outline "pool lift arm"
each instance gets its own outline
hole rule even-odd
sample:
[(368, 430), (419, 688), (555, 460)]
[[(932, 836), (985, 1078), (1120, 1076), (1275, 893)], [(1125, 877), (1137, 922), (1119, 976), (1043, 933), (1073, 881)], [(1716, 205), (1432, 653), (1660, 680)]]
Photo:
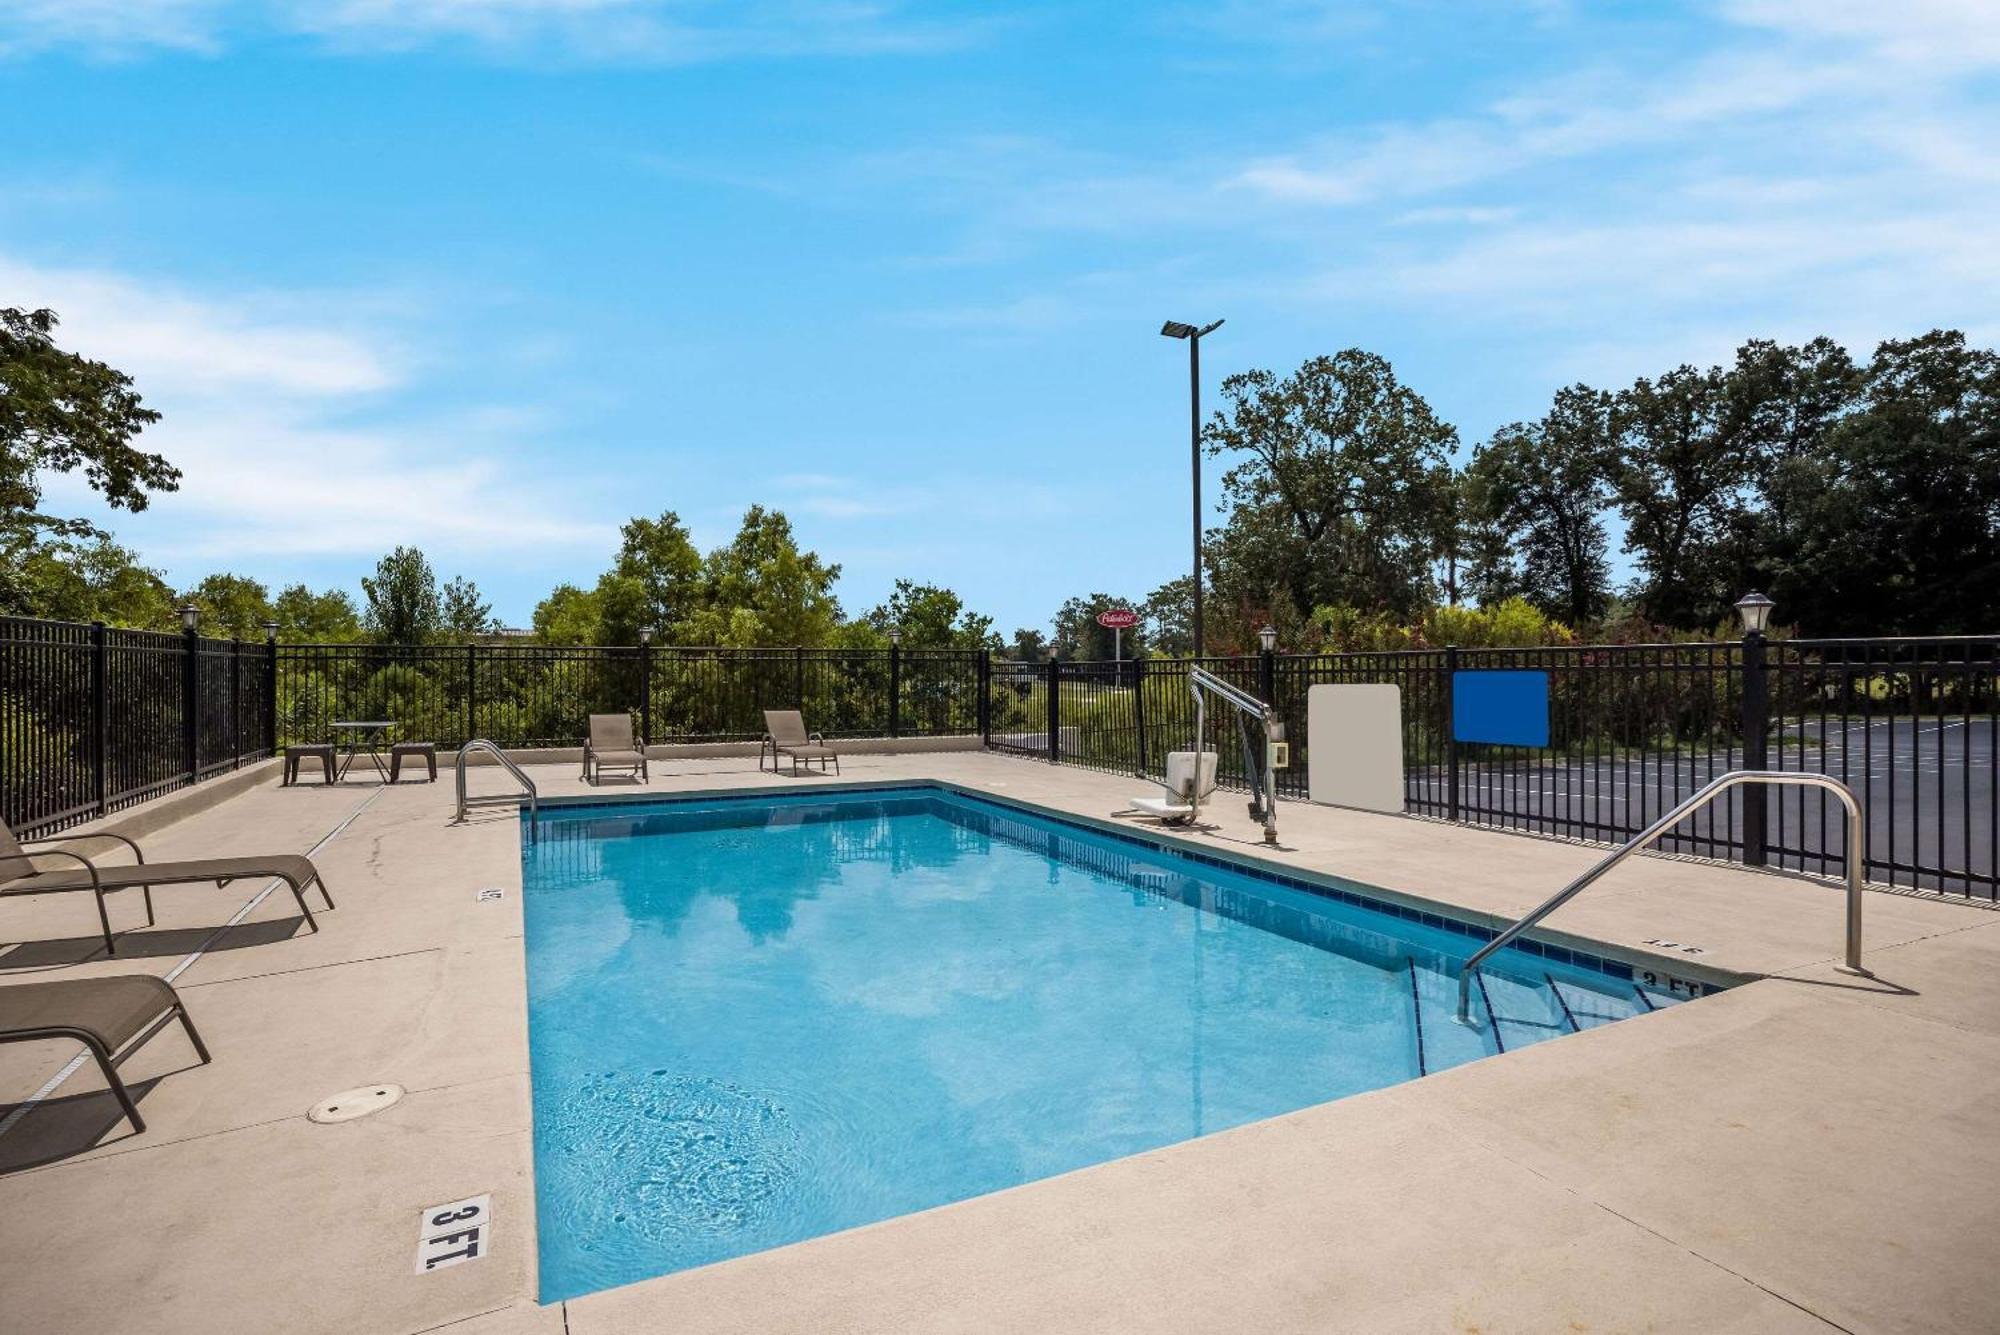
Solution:
[[(1189, 683), (1196, 705), (1195, 751), (1198, 758), (1205, 745), (1205, 707), (1208, 693), (1216, 696), (1235, 709), (1246, 774), (1251, 787), (1250, 815), (1264, 824), (1264, 843), (1276, 845), (1275, 797), (1271, 772), (1286, 766), (1288, 757), (1283, 724), (1272, 706), (1198, 666), (1190, 666)], [(1202, 795), (1198, 781), (1190, 791), (1190, 824), (1196, 819)], [(1250, 722), (1253, 718), (1260, 727), (1264, 743), (1260, 751), (1252, 742)], [(1197, 759), (1197, 775), (1201, 767)]]

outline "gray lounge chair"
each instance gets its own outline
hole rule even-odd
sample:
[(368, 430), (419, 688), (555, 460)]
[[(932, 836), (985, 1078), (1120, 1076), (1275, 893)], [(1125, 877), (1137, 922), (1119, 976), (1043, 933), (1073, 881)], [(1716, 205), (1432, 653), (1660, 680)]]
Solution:
[(178, 1019), (203, 1065), (212, 1060), (178, 996), (167, 982), (149, 974), (0, 985), (0, 1043), (69, 1038), (82, 1042), (95, 1057), (104, 1078), (137, 1133), (145, 1131), (145, 1123), (115, 1068), (174, 1019)]
[(796, 710), (765, 710), (764, 715), (768, 731), (760, 746), (760, 771), (766, 754), (770, 756), (772, 773), (778, 773), (780, 756), (791, 760), (792, 775), (797, 775), (800, 760), (818, 760), (822, 774), (826, 771), (827, 762), (831, 759), (836, 775), (841, 771), (837, 750), (825, 744), (824, 736), (816, 732), (808, 733), (804, 725), (801, 712)]
[[(219, 886), (238, 879), (269, 877), (286, 881), (310, 930), (318, 929), (304, 896), (305, 888), (316, 884), (328, 909), (335, 907), (318, 869), (307, 857), (287, 853), (148, 864), (137, 844), (125, 836), (103, 832), (51, 836), (19, 842), (4, 822), (0, 822), (0, 903), (14, 896), (90, 891), (95, 897), (107, 954), (116, 955), (105, 899), (106, 893), (131, 888), (142, 889), (149, 927), (156, 921), (150, 891), (156, 885), (213, 882)], [(128, 846), (135, 860), (132, 864), (108, 864), (66, 848), (45, 847), (59, 843), (78, 843), (90, 840), (111, 840)], [(65, 859), (68, 865), (54, 871), (37, 865), (48, 858)]]
[(642, 782), (649, 782), (649, 769), (644, 738), (637, 738), (631, 716), (626, 713), (589, 715), (589, 737), (585, 745), (582, 776), (586, 782), (598, 782), (606, 768), (627, 771)]

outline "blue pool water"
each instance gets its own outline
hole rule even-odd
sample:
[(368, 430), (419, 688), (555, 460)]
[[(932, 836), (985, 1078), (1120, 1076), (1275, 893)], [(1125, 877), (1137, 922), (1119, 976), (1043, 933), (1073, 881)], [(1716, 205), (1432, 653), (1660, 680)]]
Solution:
[(940, 790), (904, 789), (872, 793), (588, 807), (542, 817), (539, 840), (524, 847), (541, 1297), (550, 1302), (973, 1196), (1370, 1089), (1670, 1003), (1599, 962), (1587, 966), (1506, 949), (1484, 970), (1477, 1031), (1451, 1023), (1457, 967), (1477, 937)]

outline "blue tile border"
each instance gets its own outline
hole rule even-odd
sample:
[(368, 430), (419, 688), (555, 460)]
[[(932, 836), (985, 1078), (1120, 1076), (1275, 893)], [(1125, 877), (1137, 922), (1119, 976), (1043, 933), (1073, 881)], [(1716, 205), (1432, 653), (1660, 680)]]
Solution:
[[(772, 804), (773, 799), (834, 801), (893, 793), (940, 793), (977, 805), (984, 805), (1183, 861), (1211, 866), (1231, 873), (1481, 941), (1490, 941), (1499, 934), (1495, 929), (1328, 884), (1249, 859), (1219, 855), (1060, 814), (937, 780), (870, 785), (866, 784), (783, 793), (731, 791), (683, 794), (638, 795), (613, 799), (551, 800), (541, 805), (542, 816), (602, 810), (717, 804)], [(1524, 934), (1502, 949), (1590, 971), (1625, 982), (1635, 981), (1633, 964), (1540, 940)], [(520, 819), (529, 819), (524, 807)]]

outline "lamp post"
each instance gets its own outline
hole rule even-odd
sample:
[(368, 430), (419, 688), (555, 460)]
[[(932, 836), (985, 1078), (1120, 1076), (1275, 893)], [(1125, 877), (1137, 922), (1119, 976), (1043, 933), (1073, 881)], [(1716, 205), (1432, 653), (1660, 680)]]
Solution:
[(900, 736), (901, 718), (900, 706), (901, 678), (900, 643), (903, 636), (899, 625), (891, 625), (886, 631), (890, 642), (889, 659), (889, 707), (888, 726), (889, 736), (893, 739)]
[[(1764, 632), (1775, 604), (1764, 593), (1752, 591), (1735, 603), (1744, 631), (1742, 646), (1743, 679), (1741, 729), (1743, 737), (1745, 769), (1760, 770), (1768, 769), (1767, 725), (1768, 711)], [(1765, 865), (1767, 857), (1767, 815), (1764, 786), (1760, 785), (1747, 786), (1742, 821), (1744, 863), (1753, 866)]]
[(1261, 698), (1268, 703), (1275, 702), (1275, 652), (1278, 636), (1275, 627), (1267, 623), (1257, 632), (1260, 647), (1259, 662), (1259, 685)]
[(184, 605), (178, 609), (178, 616), (181, 628), (186, 633), (193, 634), (198, 631), (200, 609), (191, 602)]
[(1193, 536), (1191, 635), (1193, 657), (1200, 658), (1203, 646), (1202, 590), (1202, 532), (1200, 442), (1201, 435), (1199, 346), (1201, 338), (1219, 328), (1225, 321), (1218, 319), (1202, 327), (1176, 321), (1166, 321), (1160, 331), (1163, 336), (1188, 341), (1190, 357), (1190, 424)]

